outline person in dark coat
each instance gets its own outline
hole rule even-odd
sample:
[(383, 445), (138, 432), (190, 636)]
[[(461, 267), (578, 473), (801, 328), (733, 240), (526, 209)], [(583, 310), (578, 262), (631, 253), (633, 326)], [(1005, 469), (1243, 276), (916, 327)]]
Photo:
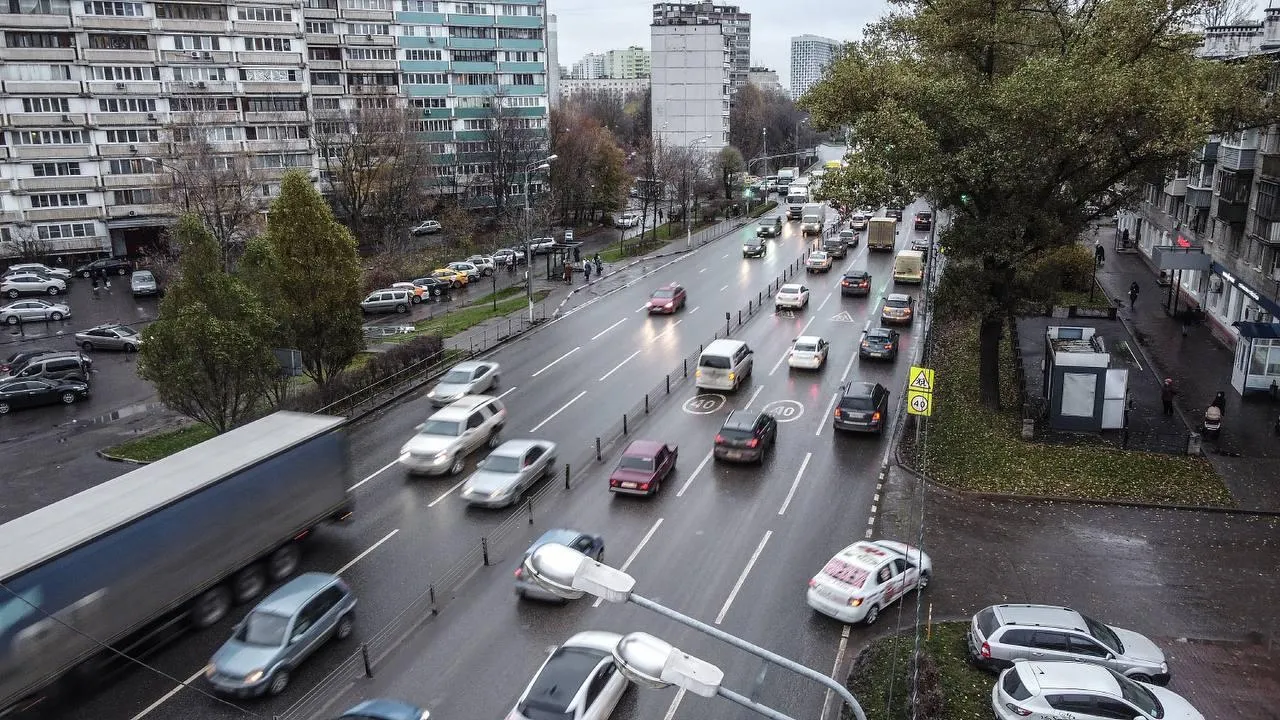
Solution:
[(1161, 398), (1164, 416), (1172, 416), (1174, 410), (1173, 401), (1177, 391), (1174, 387), (1174, 383), (1172, 378), (1166, 378), (1161, 388)]

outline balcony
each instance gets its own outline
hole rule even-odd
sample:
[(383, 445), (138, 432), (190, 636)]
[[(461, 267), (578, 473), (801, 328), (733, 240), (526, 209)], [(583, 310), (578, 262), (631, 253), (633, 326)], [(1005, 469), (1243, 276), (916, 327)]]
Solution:
[(1163, 190), (1164, 194), (1176, 197), (1181, 197), (1187, 195), (1188, 185), (1188, 178), (1184, 177), (1180, 178), (1175, 178), (1166, 183)]
[(33, 208), (25, 211), (25, 219), (29, 222), (68, 221), (81, 221), (101, 218), (102, 211), (101, 207), (85, 206), (75, 207), (45, 208)]
[(344, 45), (351, 46), (363, 46), (390, 47), (395, 45), (395, 36), (389, 35), (346, 34), (342, 36)]
[(21, 145), (13, 148), (13, 155), (20, 160), (38, 160), (43, 161), (63, 159), (87, 159), (93, 157), (93, 149), (88, 145)]
[(166, 216), (169, 210), (168, 206), (160, 204), (146, 204), (138, 205), (114, 205), (106, 207), (107, 219), (118, 219), (130, 217)]
[(1257, 148), (1245, 148), (1227, 145), (1219, 146), (1217, 162), (1219, 166), (1225, 169), (1237, 171), (1251, 171), (1255, 168), (1257, 159)]
[(225, 65), (230, 63), (232, 59), (232, 52), (224, 50), (162, 50), (161, 55), (164, 62), (183, 64)]
[(163, 143), (136, 143), (132, 144), (118, 143), (103, 143), (98, 145), (98, 154), (105, 158), (152, 157), (163, 154)]
[(62, 48), (5, 48), (6, 62), (74, 62), (76, 58), (76, 51), (74, 47)]
[(7, 116), (8, 124), (12, 127), (28, 127), (59, 128), (82, 127), (87, 124), (87, 116), (82, 113), (61, 114), (51, 113), (12, 113)]
[(1232, 201), (1225, 197), (1219, 197), (1217, 207), (1217, 216), (1220, 221), (1232, 224), (1245, 224), (1248, 212), (1248, 205), (1247, 200)]
[(1187, 206), (1197, 208), (1209, 208), (1213, 197), (1213, 191), (1211, 187), (1198, 187), (1188, 186), (1186, 189), (1185, 202)]
[(145, 17), (128, 17), (85, 15), (77, 15), (79, 26), (89, 30), (127, 31), (136, 32), (148, 32), (151, 28), (152, 19)]
[(19, 189), (28, 192), (64, 191), (81, 190), (94, 190), (99, 179), (94, 176), (57, 176), (55, 177), (36, 177), (20, 178), (16, 180)]
[(1212, 138), (1204, 144), (1199, 155), (1200, 162), (1212, 164), (1216, 162), (1218, 157), (1220, 146), (1220, 139), (1216, 138)]
[(262, 95), (298, 95), (302, 93), (303, 85), (301, 80), (290, 82), (279, 82), (269, 81), (265, 82), (251, 81), (242, 81), (241, 86), (242, 91), (247, 94)]
[(69, 14), (52, 14), (30, 13), (18, 14), (0, 13), (0, 26), (9, 29), (20, 28), (24, 30), (66, 29), (71, 27), (71, 19)]
[(116, 81), (102, 80), (100, 81), (90, 81), (86, 83), (88, 92), (92, 95), (109, 95), (132, 94), (144, 97), (155, 97), (161, 93), (161, 83), (157, 81)]
[(142, 64), (155, 65), (158, 52), (151, 49), (83, 49), (83, 59), (91, 63), (119, 64)]
[(303, 53), (286, 51), (278, 52), (254, 51), (242, 51), (237, 53), (237, 60), (241, 63), (247, 65), (263, 65), (276, 67), (299, 66), (303, 63)]
[(165, 18), (156, 20), (156, 25), (159, 30), (174, 33), (199, 34), (210, 34), (223, 35), (227, 34), (227, 21), (220, 20), (177, 19)]
[(194, 93), (218, 93), (223, 94), (235, 92), (235, 81), (201, 81), (175, 81), (165, 83), (167, 93), (190, 95)]

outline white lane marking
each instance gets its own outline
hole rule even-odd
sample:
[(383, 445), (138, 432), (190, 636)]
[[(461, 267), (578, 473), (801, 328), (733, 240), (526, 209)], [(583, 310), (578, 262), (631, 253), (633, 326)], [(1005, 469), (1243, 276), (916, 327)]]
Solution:
[(204, 669), (202, 668), (185, 680), (182, 684), (175, 687), (138, 713), (130, 720), (139, 720), (169, 700), (181, 690), (195, 681), (204, 673)]
[(730, 257), (730, 254), (728, 253), (724, 253), (726, 254), (722, 255), (722, 258), (726, 258)]
[(640, 307), (635, 310), (636, 313), (648, 310), (649, 306), (647, 303), (645, 305)]
[(841, 377), (841, 383), (845, 382), (849, 377), (850, 373), (855, 362), (858, 358), (858, 353), (855, 351), (851, 356)]
[(798, 471), (791, 487), (778, 513), (779, 516), (784, 515), (797, 490), (805, 470), (811, 458), (812, 452), (806, 454)]
[(339, 575), (345, 572), (357, 563), (400, 532), (398, 528), (393, 530), (347, 563), (337, 570), (334, 574)]
[[(779, 359), (768, 374), (770, 376), (774, 375), (780, 366), (789, 356), (790, 350), (788, 349)], [(808, 328), (813, 322), (815, 318), (811, 317), (797, 335), (797, 337), (802, 336)]]
[(726, 285), (721, 288), (720, 289), (718, 292), (724, 292), (727, 288), (728, 290), (729, 285)]
[(626, 320), (623, 318), (603, 330), (592, 337), (591, 340), (594, 341), (618, 326), (620, 324)]
[(651, 339), (651, 343), (674, 330), (677, 326), (683, 322), (683, 318), (679, 320), (676, 320), (665, 330), (657, 334)]
[(706, 272), (707, 268), (704, 267), (704, 268), (699, 269), (698, 273), (702, 273)]
[[(848, 640), (850, 635), (850, 626), (846, 624), (842, 627), (841, 637), (832, 670), (830, 676), (835, 679), (842, 663), (844, 655), (847, 651)], [(829, 709), (831, 705), (832, 692), (829, 688), (824, 695), (824, 700), (823, 711), (819, 720), (826, 720), (829, 716)]]
[(432, 508), (450, 496), (455, 491), (459, 488), (466, 482), (466, 477), (441, 494), (426, 507)]
[(515, 391), (518, 388), (514, 386), (499, 394), (496, 398), (500, 399)]
[(610, 376), (625, 365), (628, 362), (639, 354), (640, 354), (641, 350), (637, 350), (601, 377), (600, 376), (599, 381), (603, 382)]
[(751, 556), (746, 566), (731, 591), (715, 621), (717, 625), (721, 624), (754, 565), (756, 563), (772, 533), (772, 530), (766, 532), (761, 541)]
[(835, 293), (829, 293), (828, 295), (818, 307), (816, 311), (821, 311), (823, 307), (824, 307), (834, 294)]
[(398, 459), (390, 462), (377, 470), (358, 482), (347, 488), (347, 492), (351, 492), (365, 484), (375, 477), (379, 475), (398, 463)]
[(754, 402), (763, 389), (763, 385), (757, 385), (757, 386), (752, 395), (746, 404), (740, 409), (744, 410), (748, 409)]
[(532, 373), (532, 377), (536, 377), (582, 348), (579, 346), (574, 348), (534, 373)]
[(712, 458), (713, 456), (713, 450), (706, 455), (686, 481), (685, 483), (677, 493), (676, 497), (682, 497), (694, 480)]
[(814, 434), (816, 436), (820, 436), (823, 431), (826, 427), (826, 423), (831, 419), (835, 404), (839, 398), (840, 394), (839, 392), (833, 394), (832, 399), (827, 408), (825, 413), (819, 422), (818, 427)]
[(685, 688), (679, 688), (672, 702), (662, 720), (673, 720), (682, 700), (686, 693)]
[[(664, 521), (664, 518), (658, 518), (643, 537), (640, 542), (619, 568), (620, 571), (626, 572), (644, 548), (654, 535)], [(598, 607), (603, 603), (603, 598), (597, 598), (591, 607)]]
[(689, 309), (689, 314), (691, 314), (697, 311), (700, 307), (701, 306), (695, 306), (695, 307), (690, 310)]
[(570, 406), (584, 395), (586, 391), (582, 391), (577, 395), (554, 412), (545, 419), (530, 430), (531, 433), (536, 432)]

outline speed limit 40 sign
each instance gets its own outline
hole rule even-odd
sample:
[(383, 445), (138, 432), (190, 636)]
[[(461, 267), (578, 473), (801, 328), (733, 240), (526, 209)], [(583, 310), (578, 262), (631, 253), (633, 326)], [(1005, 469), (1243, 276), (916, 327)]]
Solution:
[(932, 369), (912, 365), (909, 372), (909, 378), (907, 386), (907, 407), (909, 415), (930, 416), (932, 411), (932, 396), (934, 385), (934, 373)]
[(910, 414), (917, 415), (927, 416), (931, 415), (932, 405), (932, 394), (916, 391), (908, 391), (908, 410)]

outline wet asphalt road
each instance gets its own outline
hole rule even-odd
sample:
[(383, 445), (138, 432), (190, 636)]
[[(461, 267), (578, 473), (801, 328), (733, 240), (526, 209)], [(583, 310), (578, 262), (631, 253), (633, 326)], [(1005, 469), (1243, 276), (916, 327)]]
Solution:
[[(861, 245), (843, 263), (871, 269), (876, 291), (871, 299), (840, 299), (838, 271), (806, 280), (813, 293), (808, 311), (775, 314), (767, 310), (734, 334), (756, 350), (755, 377), (735, 394), (684, 405), (697, 392), (686, 383), (635, 434), (680, 443), (682, 456), (674, 479), (656, 499), (613, 498), (603, 485), (609, 465), (576, 479), (572, 490), (555, 493), (493, 548), (494, 567), (479, 571), (439, 618), (403, 643), (370, 684), (352, 689), (335, 706), (368, 694), (387, 694), (421, 702), (442, 717), (501, 717), (539, 665), (545, 648), (584, 628), (647, 629), (725, 668), (728, 686), (801, 717), (816, 717), (823, 695), (812, 685), (772, 671), (762, 675), (759, 663), (631, 607), (536, 607), (516, 603), (510, 588), (510, 567), (530, 540), (546, 528), (568, 526), (604, 533), (612, 564), (630, 557), (639, 592), (825, 671), (831, 667), (841, 643), (841, 625), (813, 616), (802, 600), (806, 580), (832, 553), (865, 532), (876, 474), (887, 444), (875, 438), (833, 437), (828, 415), (841, 378), (873, 379), (899, 391), (912, 347), (912, 331), (904, 331), (904, 355), (895, 365), (853, 361), (856, 341), (886, 289), (892, 255), (867, 256)], [(570, 315), (492, 355), (502, 366), (502, 390), (509, 414), (506, 438), (541, 436), (559, 442), (562, 463), (589, 451), (601, 429), (612, 426), (685, 357), (723, 328), (725, 311), (736, 311), (801, 255), (806, 246), (792, 223), (764, 259), (742, 259), (740, 233), (680, 257), (647, 280), (580, 305)], [(457, 479), (409, 479), (393, 463), (399, 447), (431, 409), (419, 396), (352, 430), (358, 512), (352, 524), (319, 532), (304, 569), (334, 571), (358, 560), (343, 573), (360, 595), (359, 640), (381, 627), (514, 511), (479, 512), (465, 508), (455, 494)], [(243, 714), (186, 689), (165, 697), (175, 686), (156, 674), (139, 670), (67, 715), (67, 719), (233, 717)], [(708, 461), (712, 437), (730, 408), (770, 408), (783, 420), (778, 447), (762, 468), (722, 466)], [(243, 610), (219, 626), (187, 638), (151, 659), (158, 670), (186, 679), (202, 666)], [(278, 699), (244, 705), (263, 717), (281, 711), (355, 648), (350, 645), (326, 647), (295, 674), (293, 688)], [(823, 335), (832, 343), (831, 360), (819, 373), (790, 371), (780, 361), (792, 338), (804, 332)], [(689, 307), (672, 317), (650, 317), (640, 310), (654, 286), (680, 280), (690, 291)], [(688, 697), (668, 718), (738, 717), (725, 704)], [(672, 692), (634, 693), (635, 717), (662, 717), (672, 705)]]

